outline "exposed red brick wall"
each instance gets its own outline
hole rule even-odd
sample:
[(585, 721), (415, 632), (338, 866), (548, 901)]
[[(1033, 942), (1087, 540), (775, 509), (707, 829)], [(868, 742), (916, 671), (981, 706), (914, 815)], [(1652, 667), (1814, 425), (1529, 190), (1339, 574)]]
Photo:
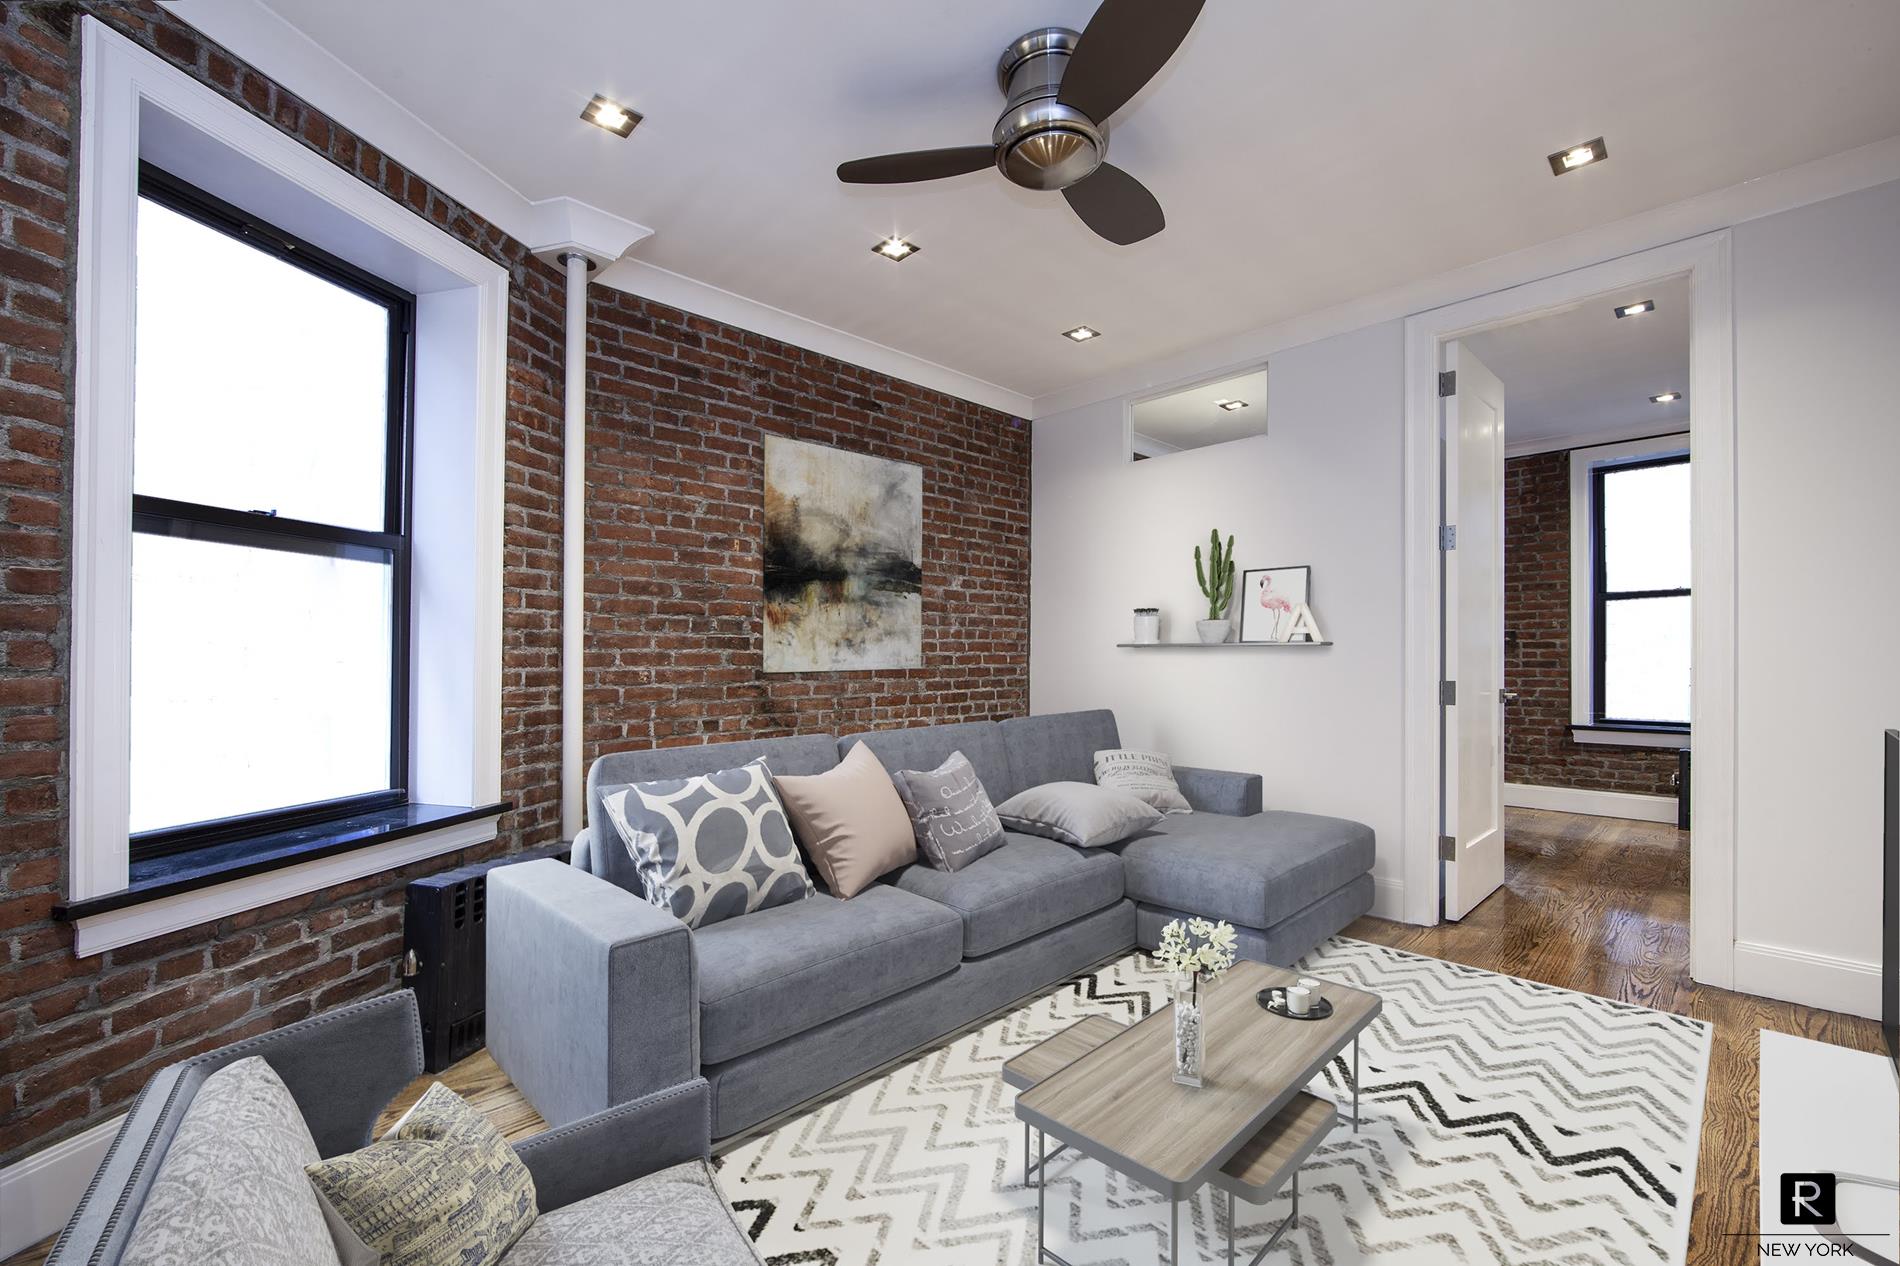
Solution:
[(1506, 688), (1519, 694), (1506, 715), (1506, 778), (1513, 783), (1673, 796), (1677, 759), (1675, 751), (1578, 744), (1571, 738), (1571, 618), (1569, 453), (1556, 452), (1515, 458), (1506, 462), (1505, 552), (1507, 652), (1505, 670)]
[[(1028, 711), (1029, 425), (1001, 413), (633, 296), (596, 286), (590, 307), (588, 583), (587, 760), (605, 750), (806, 731), (829, 732), (1019, 715)], [(762, 664), (763, 435), (769, 432), (922, 465), (924, 494), (924, 664), (919, 670), (767, 676)]]
[[(558, 838), (558, 543), (563, 280), (513, 240), (148, 2), (104, 4), (0, 4), (0, 804), (0, 1164), (119, 1111), (158, 1066), (395, 985), (402, 884), (422, 874)], [(500, 263), (512, 272), (506, 449), (503, 794), (515, 804), (499, 842), (94, 957), (74, 958), (70, 928), (48, 917), (62, 889), (67, 816), (72, 301), (79, 63), (77, 13), (87, 10)]]
[[(421, 874), (558, 839), (562, 278), (517, 243), (151, 3), (0, 6), (0, 716), (0, 1165), (119, 1111), (157, 1067), (396, 985), (402, 885)], [(87, 959), (74, 958), (70, 928), (49, 918), (64, 882), (66, 832), (73, 236), (78, 60), (76, 13), (89, 10), (511, 270), (504, 550), (503, 795), (516, 805), (499, 842)], [(602, 748), (1018, 714), (1027, 710), (1029, 430), (1002, 414), (597, 286), (591, 316), (597, 378), (591, 395), (587, 689), (589, 758)], [(760, 666), (761, 435), (766, 429), (925, 465), (925, 669), (905, 672), (763, 677)]]

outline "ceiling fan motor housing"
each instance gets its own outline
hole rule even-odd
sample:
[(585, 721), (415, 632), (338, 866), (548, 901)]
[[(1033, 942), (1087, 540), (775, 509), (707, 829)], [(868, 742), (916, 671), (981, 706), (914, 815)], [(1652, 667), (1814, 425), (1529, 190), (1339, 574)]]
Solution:
[(1005, 49), (998, 66), (998, 85), (1009, 101), (993, 132), (997, 168), (1012, 182), (1032, 190), (1053, 191), (1072, 185), (1093, 173), (1106, 157), (1107, 133), (1083, 113), (1057, 101), (1062, 77), (1081, 35), (1070, 28), (1043, 27), (1021, 36)]

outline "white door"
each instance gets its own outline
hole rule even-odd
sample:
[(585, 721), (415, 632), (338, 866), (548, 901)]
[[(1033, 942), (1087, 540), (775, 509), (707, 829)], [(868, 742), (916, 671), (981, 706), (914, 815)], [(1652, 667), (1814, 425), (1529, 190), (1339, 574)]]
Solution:
[(1502, 884), (1505, 868), (1503, 808), (1503, 659), (1504, 637), (1503, 504), (1505, 400), (1502, 384), (1467, 348), (1454, 341), (1444, 348), (1444, 368), (1455, 374), (1454, 390), (1442, 400), (1445, 523), (1455, 526), (1455, 539), (1444, 555), (1444, 679), (1455, 684), (1452, 701), (1443, 707), (1444, 833), (1452, 842), (1443, 869), (1443, 916), (1453, 921), (1464, 917)]

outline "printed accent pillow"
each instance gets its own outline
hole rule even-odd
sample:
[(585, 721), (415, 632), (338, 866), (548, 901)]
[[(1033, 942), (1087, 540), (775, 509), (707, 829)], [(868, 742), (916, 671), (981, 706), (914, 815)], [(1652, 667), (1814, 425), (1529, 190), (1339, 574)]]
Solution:
[(358, 1151), (306, 1165), (305, 1172), (334, 1217), (348, 1226), (369, 1248), (380, 1253), (382, 1266), (494, 1266), (536, 1219), (536, 1195), (530, 1172), (497, 1130), (482, 1114), (438, 1081), (382, 1139)]
[(1080, 847), (1096, 847), (1121, 841), (1164, 817), (1159, 810), (1126, 792), (1092, 783), (1063, 781), (1044, 784), (1020, 792), (995, 809), (1008, 829), (1050, 838)]
[(918, 851), (930, 867), (954, 872), (1006, 843), (1003, 827), (981, 781), (965, 755), (956, 751), (934, 771), (899, 770), (890, 775), (910, 817)]
[(160, 1164), (122, 1259), (129, 1266), (338, 1266), (338, 1254), (304, 1166), (319, 1159), (315, 1142), (289, 1090), (264, 1058), (254, 1056), (233, 1062), (210, 1075), (197, 1090)]
[(1174, 776), (1170, 759), (1165, 754), (1122, 749), (1096, 751), (1093, 756), (1095, 778), (1098, 785), (1114, 788), (1129, 793), (1167, 814), (1192, 812), (1192, 808), (1182, 793)]
[(815, 892), (765, 760), (759, 758), (742, 767), (689, 778), (637, 783), (603, 797), (607, 815), (624, 847), (624, 858), (608, 858), (606, 876), (672, 913), (693, 928), (805, 898)]

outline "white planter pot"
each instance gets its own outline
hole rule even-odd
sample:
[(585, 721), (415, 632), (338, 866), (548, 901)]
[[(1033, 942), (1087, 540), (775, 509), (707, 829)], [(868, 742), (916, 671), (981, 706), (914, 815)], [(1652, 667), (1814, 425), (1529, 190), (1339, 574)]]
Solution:
[(1202, 643), (1209, 644), (1225, 643), (1231, 631), (1231, 621), (1225, 618), (1209, 620), (1205, 619), (1196, 621), (1196, 628)]

